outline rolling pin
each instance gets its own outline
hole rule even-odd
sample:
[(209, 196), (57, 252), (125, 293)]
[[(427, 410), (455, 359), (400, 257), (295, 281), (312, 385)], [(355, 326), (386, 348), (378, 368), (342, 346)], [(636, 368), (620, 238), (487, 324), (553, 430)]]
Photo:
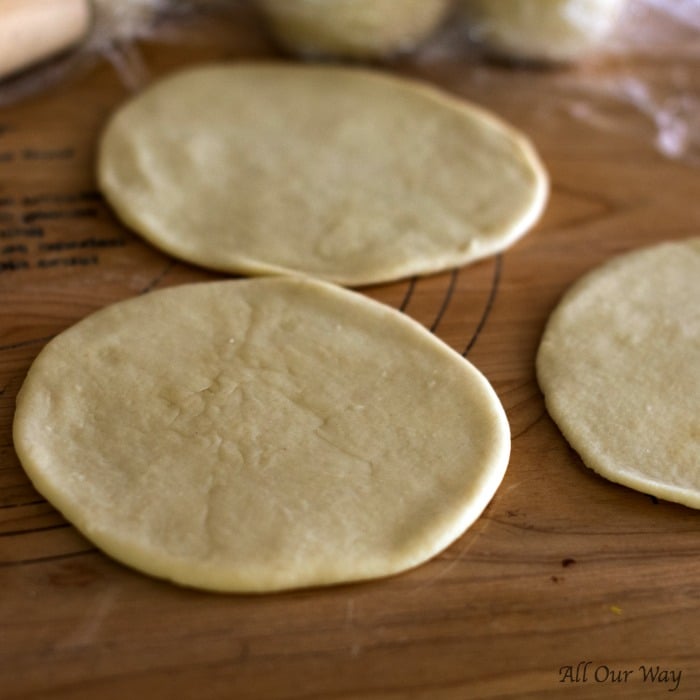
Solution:
[(0, 0), (0, 80), (60, 53), (67, 51), (81, 44), (88, 35), (93, 24), (94, 10), (91, 0)]

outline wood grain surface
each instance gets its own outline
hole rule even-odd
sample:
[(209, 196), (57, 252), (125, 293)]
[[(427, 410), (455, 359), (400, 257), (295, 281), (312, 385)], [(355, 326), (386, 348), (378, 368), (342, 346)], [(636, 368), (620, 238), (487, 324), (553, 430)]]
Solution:
[[(130, 92), (107, 61), (71, 74), (45, 92), (0, 109), (0, 698), (82, 698), (378, 699), (700, 697), (700, 525), (697, 512), (607, 482), (585, 468), (548, 417), (534, 377), (534, 357), (544, 323), (563, 291), (581, 274), (615, 254), (657, 241), (700, 235), (700, 175), (696, 151), (669, 158), (657, 149), (654, 115), (618, 95), (628, 80), (641, 81), (661, 106), (680, 94), (697, 101), (700, 90), (699, 55), (656, 55), (550, 72), (485, 64), (464, 53), (435, 48), (381, 65), (378, 69), (423, 79), (494, 110), (532, 136), (551, 175), (552, 195), (544, 217), (529, 235), (501, 256), (443, 274), (364, 289), (365, 293), (406, 312), (476, 364), (494, 385), (508, 413), (513, 437), (511, 463), (502, 487), (475, 526), (433, 561), (403, 575), (369, 583), (261, 596), (216, 595), (183, 589), (145, 576), (117, 564), (89, 544), (32, 488), (13, 451), (11, 432), (15, 396), (32, 361), (47, 340), (97, 308), (157, 288), (218, 276), (162, 255), (118, 223), (95, 187), (94, 148), (106, 117)], [(192, 16), (176, 40), (145, 42), (140, 48), (142, 81), (206, 60), (289, 59), (277, 54), (250, 11), (243, 9), (225, 18)]]

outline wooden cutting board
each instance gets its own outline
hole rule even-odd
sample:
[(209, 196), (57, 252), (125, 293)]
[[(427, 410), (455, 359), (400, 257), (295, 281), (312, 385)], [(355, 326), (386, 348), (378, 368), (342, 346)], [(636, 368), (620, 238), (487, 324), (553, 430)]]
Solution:
[[(700, 172), (695, 151), (674, 159), (657, 151), (652, 115), (619, 96), (626, 79), (641, 81), (666, 106), (680, 84), (686, 100), (699, 99), (699, 56), (657, 55), (638, 60), (544, 72), (478, 63), (466, 54), (437, 48), (378, 68), (423, 79), (494, 110), (532, 136), (550, 172), (553, 190), (546, 214), (531, 234), (502, 256), (431, 277), (368, 288), (363, 292), (411, 315), (476, 364), (492, 382), (507, 410), (513, 435), (512, 456), (505, 482), (479, 521), (449, 549), (415, 571), (377, 582), (264, 596), (215, 595), (182, 589), (131, 571), (98, 552), (32, 489), (13, 451), (11, 432), (14, 399), (30, 364), (46, 341), (89, 313), (112, 302), (166, 286), (218, 277), (160, 254), (118, 223), (96, 189), (93, 169), (96, 142), (107, 115), (129, 95), (115, 70), (103, 61), (46, 91), (0, 110), (0, 695), (4, 698), (226, 698), (247, 699), (373, 698), (382, 699), (605, 697), (700, 697), (700, 523), (697, 512), (608, 483), (585, 468), (546, 414), (532, 365), (546, 318), (563, 291), (584, 272), (619, 252), (663, 240), (700, 235)], [(243, 9), (226, 19), (193, 19), (177, 40), (142, 46), (142, 73), (150, 79), (204, 60), (285, 59), (276, 53), (250, 13)]]

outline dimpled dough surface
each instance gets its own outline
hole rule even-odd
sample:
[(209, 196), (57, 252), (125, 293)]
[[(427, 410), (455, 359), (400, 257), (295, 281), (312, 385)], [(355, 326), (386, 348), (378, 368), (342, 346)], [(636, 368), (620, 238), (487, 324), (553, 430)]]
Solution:
[(700, 509), (700, 237), (639, 250), (614, 259), (585, 276), (566, 294), (548, 322), (537, 357), (537, 372), (550, 414), (586, 465), (611, 480), (658, 497)]
[(481, 514), (503, 477), (510, 449), (509, 428), (501, 405), (489, 384), (473, 366), (412, 320), (397, 311), (342, 288), (312, 280), (278, 277), (188, 285), (156, 292), (100, 310), (52, 340), (34, 361), (19, 395), (14, 427), (16, 450), (35, 487), (94, 543), (117, 559), (140, 570), (190, 586), (223, 591), (265, 591), (379, 577), (413, 567), (445, 548)]
[(263, 64), (202, 66), (164, 79), (117, 110), (104, 131), (98, 158), (98, 177), (102, 191), (123, 221), (160, 249), (187, 261), (225, 272), (259, 274), (295, 272), (353, 286), (439, 271), (499, 252), (525, 233), (539, 216), (547, 195), (547, 177), (531, 145), (522, 135), (489, 114), (427, 86), (365, 70), (333, 67)]

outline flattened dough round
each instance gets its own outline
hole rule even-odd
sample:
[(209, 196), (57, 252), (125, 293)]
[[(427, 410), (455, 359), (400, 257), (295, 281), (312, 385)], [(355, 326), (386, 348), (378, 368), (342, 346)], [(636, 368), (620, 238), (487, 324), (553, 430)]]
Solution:
[(115, 558), (145, 572), (191, 586), (223, 591), (265, 591), (381, 577), (418, 565), (450, 544), (481, 514), (502, 479), (510, 452), (509, 428), (502, 407), (490, 385), (474, 367), (407, 316), (356, 293), (322, 282), (289, 276), (188, 285), (156, 292), (100, 310), (52, 340), (35, 360), (18, 397), (14, 434), (16, 450), (35, 487), (92, 541)]
[(585, 464), (608, 479), (655, 496), (699, 509), (700, 505), (700, 269), (700, 237), (684, 241), (662, 244), (623, 255), (584, 276), (564, 297), (549, 320), (537, 356), (537, 373), (549, 412)]
[(100, 187), (123, 221), (156, 246), (183, 260), (225, 272), (251, 274), (299, 273), (353, 286), (439, 271), (499, 252), (525, 233), (541, 213), (547, 194), (547, 177), (531, 145), (524, 137), (483, 110), (416, 83), (360, 69), (290, 64), (229, 64), (196, 68), (164, 79), (119, 109), (104, 131), (98, 161)]

